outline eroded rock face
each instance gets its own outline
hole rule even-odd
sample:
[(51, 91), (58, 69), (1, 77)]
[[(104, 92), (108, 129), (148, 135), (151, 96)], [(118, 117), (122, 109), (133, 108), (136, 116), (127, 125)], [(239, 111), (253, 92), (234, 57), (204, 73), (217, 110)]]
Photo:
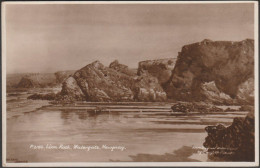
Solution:
[(217, 104), (234, 104), (236, 103), (234, 99), (232, 99), (229, 95), (224, 93), (224, 92), (219, 91), (219, 90), (216, 86), (214, 81), (210, 81), (212, 82), (206, 82), (201, 85), (201, 91), (200, 93), (202, 98), (206, 100), (204, 101), (209, 101), (214, 103)]
[(85, 100), (85, 96), (78, 85), (76, 80), (72, 77), (68, 77), (70, 78), (67, 78), (67, 80), (65, 80), (62, 86), (62, 88), (59, 99), (70, 100), (76, 100), (80, 101)]
[(129, 69), (128, 66), (124, 65), (119, 63), (118, 60), (116, 60), (112, 62), (109, 66), (109, 68), (113, 69), (124, 74), (131, 76), (135, 76), (137, 75), (134, 70)]
[[(166, 83), (165, 89), (169, 98), (173, 98), (179, 100), (204, 100), (207, 98), (202, 93), (202, 85), (208, 82), (214, 82), (216, 87), (220, 92), (230, 96), (233, 99), (242, 97), (244, 96), (238, 96), (240, 85), (245, 82), (250, 78), (253, 78), (254, 66), (254, 40), (247, 39), (239, 42), (217, 41), (216, 42), (208, 40), (184, 46), (179, 54), (177, 61), (170, 80)], [(250, 88), (253, 88), (252, 83), (248, 82)]]
[(244, 82), (243, 83), (239, 85), (237, 95), (238, 102), (241, 104), (249, 104), (253, 105), (254, 103), (254, 78), (250, 78)]
[(151, 60), (139, 62), (138, 71), (138, 75), (140, 75), (144, 73), (148, 73), (157, 78), (160, 85), (164, 85), (170, 78), (172, 74), (172, 69), (173, 71), (176, 62), (176, 58), (168, 58), (170, 59), (165, 59)]
[(148, 75), (144, 75), (138, 76), (132, 73), (128, 68), (128, 67), (118, 63), (117, 61), (110, 64), (110, 68), (106, 67), (98, 61), (92, 63), (75, 72), (75, 74), (67, 79), (63, 84), (61, 95), (63, 95), (71, 98), (77, 100), (78, 95), (84, 95), (86, 101), (161, 101), (166, 100), (166, 94), (158, 83), (156, 78)]
[(153, 76), (148, 73), (144, 73), (140, 76), (139, 76), (136, 78), (133, 90), (134, 90), (135, 100), (142, 101), (165, 101), (167, 100), (167, 96), (163, 89), (159, 83), (157, 78)]

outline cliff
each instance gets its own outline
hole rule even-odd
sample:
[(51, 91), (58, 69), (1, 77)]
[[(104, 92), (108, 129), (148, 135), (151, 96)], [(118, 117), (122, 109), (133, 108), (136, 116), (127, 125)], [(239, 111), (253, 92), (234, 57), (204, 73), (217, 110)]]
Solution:
[[(228, 101), (232, 101), (236, 99), (240, 102), (253, 103), (253, 92), (254, 84), (253, 80), (254, 72), (254, 40), (247, 39), (239, 42), (217, 41), (204, 40), (200, 42), (184, 46), (178, 56), (176, 63), (169, 81), (165, 84), (165, 88), (168, 98), (187, 101), (198, 100), (208, 100), (212, 99), (213, 103), (217, 98), (219, 102)], [(210, 83), (206, 87), (206, 83)], [(210, 94), (208, 90), (212, 90)]]
[(148, 73), (157, 78), (160, 85), (164, 85), (170, 78), (172, 74), (172, 69), (173, 71), (176, 62), (176, 58), (168, 58), (170, 59), (165, 59), (151, 60), (139, 62), (138, 71), (137, 70), (138, 75), (140, 75), (144, 73)]
[(63, 84), (61, 95), (62, 100), (66, 99), (73, 100), (81, 100), (82, 96), (87, 101), (159, 101), (166, 100), (166, 94), (158, 83), (157, 79), (153, 77), (148, 75), (144, 75), (138, 76), (131, 71), (128, 67), (118, 63), (118, 61), (111, 63), (109, 67), (106, 67), (98, 61), (92, 63), (75, 72), (75, 74), (66, 80)]

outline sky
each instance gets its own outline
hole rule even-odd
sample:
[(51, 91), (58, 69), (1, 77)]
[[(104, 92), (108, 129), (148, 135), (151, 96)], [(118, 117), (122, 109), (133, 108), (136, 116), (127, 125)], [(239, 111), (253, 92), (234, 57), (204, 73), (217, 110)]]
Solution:
[(94, 61), (98, 60), (102, 63), (107, 66), (113, 61), (117, 59), (120, 63), (128, 65), (131, 68), (137, 68), (139, 61), (155, 59), (170, 58), (177, 57), (178, 53), (184, 45), (208, 39), (215, 41), (223, 40), (234, 41), (239, 41), (249, 38), (254, 39), (254, 5), (251, 3), (234, 3), (230, 4), (6, 4), (6, 43), (7, 73), (25, 73), (29, 72), (38, 73), (45, 73), (54, 72), (62, 70), (77, 70)]

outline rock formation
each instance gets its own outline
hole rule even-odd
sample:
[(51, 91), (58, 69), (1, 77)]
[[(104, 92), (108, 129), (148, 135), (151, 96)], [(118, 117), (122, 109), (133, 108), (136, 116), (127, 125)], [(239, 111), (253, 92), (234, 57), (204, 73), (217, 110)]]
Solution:
[(39, 87), (40, 86), (38, 82), (36, 82), (31, 79), (24, 77), (23, 77), (17, 85), (16, 87), (21, 88), (32, 88)]
[(217, 112), (223, 112), (224, 110), (213, 105), (201, 102), (192, 102), (194, 103), (184, 102), (186, 103), (182, 102), (184, 103), (178, 103), (172, 106), (171, 108), (173, 112), (179, 112), (183, 113), (196, 112), (204, 113)]
[[(214, 89), (216, 94), (222, 94), (223, 99), (229, 99), (229, 97), (233, 99), (240, 99), (242, 96), (245, 100), (248, 97), (252, 98), (251, 93), (253, 87), (254, 63), (254, 40), (247, 39), (239, 42), (217, 41), (204, 40), (200, 42), (184, 46), (178, 56), (175, 67), (172, 73), (170, 80), (166, 83), (165, 88), (168, 98), (171, 98), (179, 100), (207, 100), (207, 95), (203, 94), (203, 84), (210, 82), (214, 82), (216, 88)], [(238, 93), (246, 94), (249, 96), (244, 97)]]
[(254, 117), (254, 113), (250, 112), (245, 118), (239, 117), (234, 118), (233, 122), (230, 126), (226, 127), (222, 125), (214, 126), (209, 126), (205, 128), (208, 134), (203, 145), (204, 147), (208, 148), (209, 158), (214, 160), (218, 159), (232, 161), (254, 161), (255, 140)]
[(176, 62), (176, 58), (171, 58), (169, 59), (165, 59), (151, 60), (139, 62), (138, 71), (137, 70), (138, 75), (140, 75), (144, 73), (148, 73), (157, 78), (160, 85), (164, 85), (170, 78), (172, 74), (172, 69), (173, 71)]
[(84, 95), (86, 101), (159, 101), (166, 100), (166, 94), (158, 83), (157, 79), (148, 75), (150, 74), (138, 76), (132, 73), (132, 71), (128, 69), (128, 67), (118, 63), (118, 60), (110, 64), (110, 68), (105, 66), (98, 61), (92, 63), (75, 72), (73, 76), (67, 79), (63, 84), (61, 95), (63, 95), (78, 100), (78, 96), (81, 97)]
[(131, 76), (136, 76), (136, 75), (135, 71), (128, 68), (128, 66), (124, 65), (119, 63), (118, 60), (116, 60), (112, 62), (109, 66), (109, 68), (113, 69), (124, 74)]

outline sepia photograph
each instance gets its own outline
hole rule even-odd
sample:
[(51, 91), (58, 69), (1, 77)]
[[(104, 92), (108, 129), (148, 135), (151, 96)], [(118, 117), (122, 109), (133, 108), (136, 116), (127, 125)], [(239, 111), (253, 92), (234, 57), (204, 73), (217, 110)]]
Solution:
[(2, 2), (2, 156), (2, 167), (71, 166), (204, 166), (259, 166), (259, 149), (258, 54), (258, 1), (180, 1), (176, 2), (148, 1), (130, 1), (126, 2), (114, 1), (98, 2), (88, 1), (45, 1)]

